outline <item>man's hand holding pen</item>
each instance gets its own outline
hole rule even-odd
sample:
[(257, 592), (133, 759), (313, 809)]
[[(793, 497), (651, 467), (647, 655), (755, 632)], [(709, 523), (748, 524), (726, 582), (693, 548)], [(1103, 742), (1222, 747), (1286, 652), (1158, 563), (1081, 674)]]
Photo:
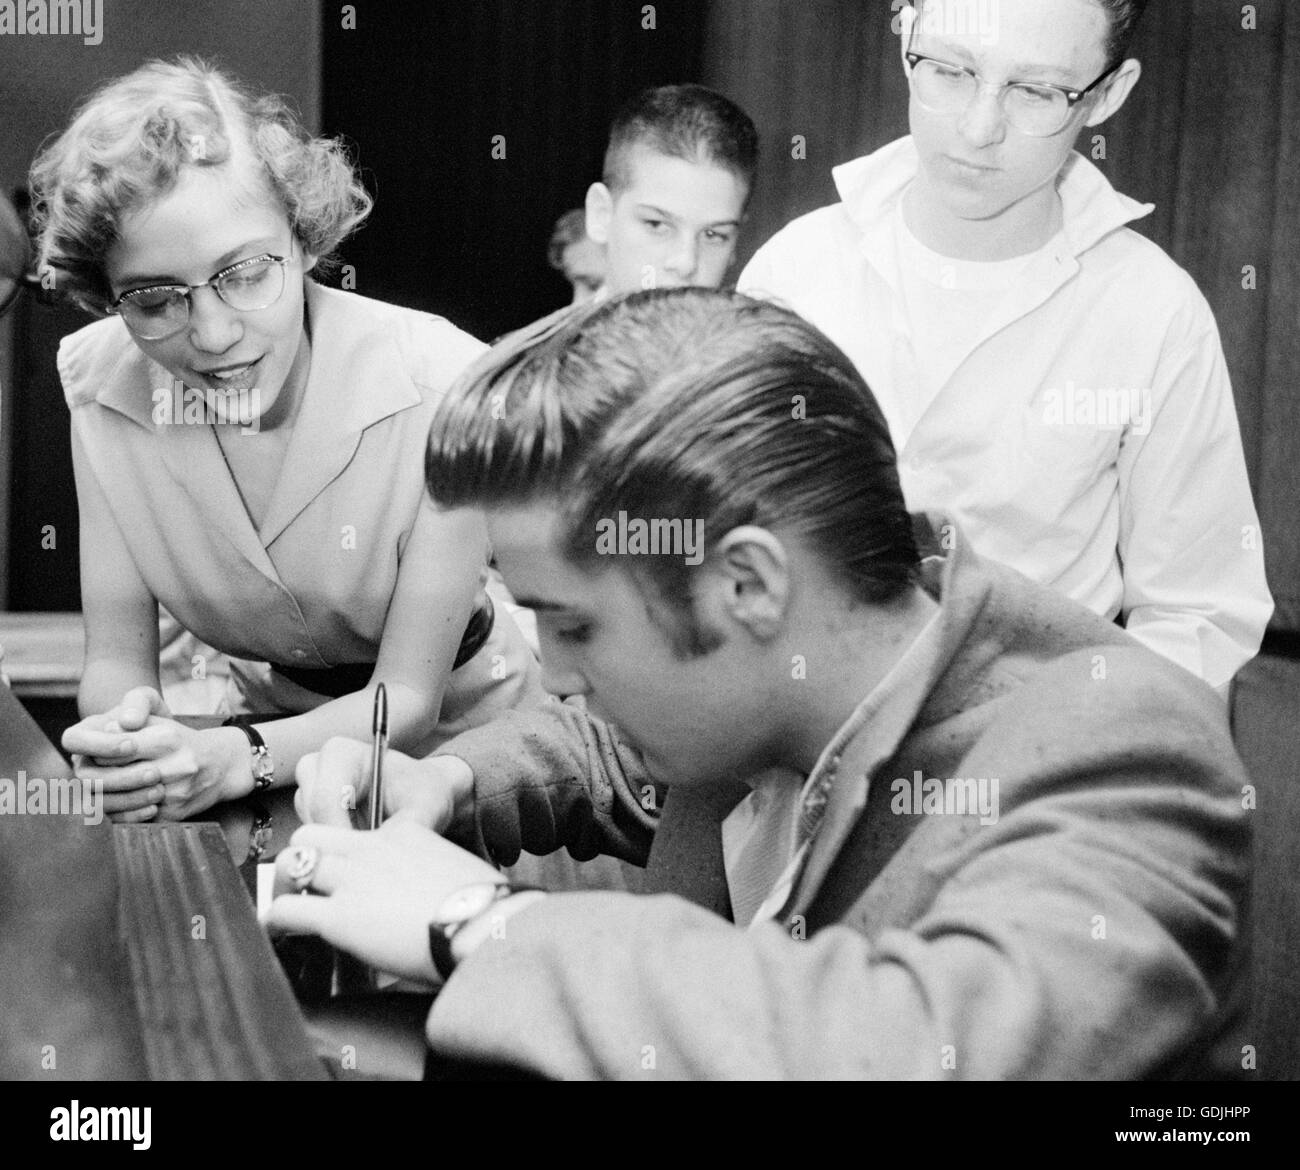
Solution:
[[(431, 984), (439, 981), (429, 951), (428, 925), (435, 912), (454, 892), (476, 883), (502, 883), (502, 874), (488, 863), (406, 818), (395, 816), (374, 832), (360, 832), (323, 825), (303, 825), (277, 860), (277, 889), (294, 891), (275, 898), (265, 923), (272, 932), (312, 933), (382, 971)], [(301, 897), (302, 892), (321, 896)]]
[[(442, 834), (471, 815), (473, 799), (473, 775), (468, 765), (454, 756), (439, 756), (418, 760), (391, 749), (383, 755), (384, 817), (410, 820)], [(326, 742), (320, 751), (303, 757), (297, 768), (296, 811), (304, 824), (325, 824), (345, 828), (360, 827), (362, 815), (369, 803), (372, 745), (357, 740), (334, 738)]]
[[(471, 815), (474, 779), (468, 765), (453, 756), (417, 760), (386, 749), (386, 703), (382, 687), (377, 691), (373, 743), (336, 738), (298, 763), (297, 809), (304, 823), (277, 861), (276, 888), (283, 892), (274, 900), (266, 923), (272, 931), (316, 934), (381, 971), (431, 983), (485, 940), (481, 918), (492, 909), (491, 927), (545, 895), (535, 890), (519, 891), (501, 901), (492, 892), (509, 893), (497, 868), (440, 836), (449, 826)], [(431, 917), (439, 907), (452, 906), (463, 893), (477, 888), (489, 901), (482, 912), (452, 925), (445, 936), (440, 969), (435, 967), (431, 949)], [(368, 832), (356, 831), (352, 813), (365, 809)]]

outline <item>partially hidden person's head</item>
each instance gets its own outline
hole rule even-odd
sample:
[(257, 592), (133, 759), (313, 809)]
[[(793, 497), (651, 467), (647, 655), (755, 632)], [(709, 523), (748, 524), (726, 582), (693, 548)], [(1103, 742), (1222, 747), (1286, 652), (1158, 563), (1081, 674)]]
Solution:
[(372, 203), (338, 142), (312, 137), (281, 97), (254, 93), (203, 61), (184, 57), (173, 62), (153, 61), (103, 86), (86, 101), (63, 134), (42, 149), (30, 171), (42, 263), (56, 273), (58, 286), (92, 311), (119, 313), (139, 347), (179, 381), (214, 397), (257, 390), (259, 416), (269, 412), (291, 375), (301, 376), (304, 357), (304, 280), (366, 217)]
[(1097, 127), (1119, 111), (1141, 75), (1140, 63), (1128, 55), (1145, 0), (924, 0), (916, 0), (897, 17), (904, 65), (910, 82), (909, 122), (922, 165), (919, 180), (934, 208), (978, 231), (978, 225), (1003, 218), (1025, 218), (1025, 236), (1047, 213), (1050, 192), (1083, 129)]
[(586, 214), (584, 209), (576, 208), (562, 214), (557, 221), (548, 245), (548, 261), (551, 267), (562, 273), (572, 288), (572, 304), (577, 305), (586, 303), (593, 299), (605, 283), (606, 264), (604, 248), (589, 237), (586, 228)]
[[(886, 421), (854, 365), (816, 328), (779, 306), (723, 291), (679, 289), (639, 293), (554, 318), (503, 342), (466, 372), (434, 416), (426, 469), (430, 495), (440, 506), (485, 508), (494, 551), (508, 585), (538, 616), (545, 686), (556, 694), (586, 694), (643, 754), (661, 780), (741, 774), (769, 765), (782, 727), (776, 714), (802, 684), (796, 659), (868, 617), (889, 613), (916, 593), (917, 554)], [(847, 642), (830, 654), (847, 657)]]
[(758, 162), (758, 136), (752, 121), (738, 106), (720, 94), (699, 85), (673, 85), (644, 90), (621, 109), (613, 123), (601, 181), (590, 187), (586, 203), (588, 235), (607, 248), (608, 291), (612, 296), (645, 289), (686, 286), (721, 287), (731, 266)]

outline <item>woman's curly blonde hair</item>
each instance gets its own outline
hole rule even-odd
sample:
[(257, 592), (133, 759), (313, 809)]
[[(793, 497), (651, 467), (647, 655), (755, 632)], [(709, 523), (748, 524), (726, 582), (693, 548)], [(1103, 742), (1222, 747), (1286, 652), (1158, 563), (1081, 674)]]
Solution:
[(104, 258), (118, 238), (123, 218), (173, 189), (185, 166), (218, 167), (246, 144), (259, 162), (270, 191), (280, 200), (303, 250), (317, 257), (317, 271), (328, 266), (330, 255), (365, 219), (373, 204), (339, 141), (311, 136), (281, 96), (256, 94), (214, 66), (185, 55), (173, 61), (155, 60), (102, 86), (81, 106), (68, 128), (40, 151), (29, 172), (40, 264), (55, 270), (58, 287), (88, 309), (102, 312), (113, 298), (104, 269)]

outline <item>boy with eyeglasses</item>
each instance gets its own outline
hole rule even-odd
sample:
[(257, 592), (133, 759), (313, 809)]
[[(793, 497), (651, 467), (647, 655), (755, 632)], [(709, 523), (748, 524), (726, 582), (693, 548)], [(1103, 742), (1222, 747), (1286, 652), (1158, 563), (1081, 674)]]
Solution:
[(1260, 536), (1219, 336), (1211, 311), (1195, 284), (1163, 251), (1125, 226), (1153, 210), (1118, 193), (1073, 146), (1083, 130), (1098, 127), (1119, 110), (1140, 78), (1141, 65), (1126, 54), (1146, 0), (1000, 0), (992, 27), (977, 27), (964, 0), (922, 0), (898, 14), (903, 64), (910, 80), (910, 136), (835, 170), (841, 202), (793, 221), (760, 250), (738, 281), (741, 290), (781, 300), (824, 330), (849, 354), (877, 395), (894, 437), (908, 508), (954, 514), (980, 551), (1118, 621), (1140, 640), (1224, 692), (1236, 671), (1256, 653), (1271, 611)]

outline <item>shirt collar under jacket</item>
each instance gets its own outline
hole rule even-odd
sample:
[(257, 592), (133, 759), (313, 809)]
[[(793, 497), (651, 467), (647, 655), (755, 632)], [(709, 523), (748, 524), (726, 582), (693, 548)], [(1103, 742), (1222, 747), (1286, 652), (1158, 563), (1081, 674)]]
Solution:
[[(1117, 644), (1131, 644), (1128, 635), (1083, 613), (1080, 607), (1048, 590), (1029, 588), (1019, 574), (979, 557), (953, 519), (934, 512), (926, 520), (935, 538), (945, 537), (921, 562), (921, 585), (939, 605), (939, 612), (912, 644), (894, 671), (856, 708), (827, 745), (809, 777), (804, 793), (816, 791), (828, 768), (832, 774), (820, 823), (786, 909), (787, 914), (805, 914), (866, 808), (872, 780), (908, 737), (935, 734), (946, 739), (945, 722), (958, 716), (978, 694), (983, 703), (1020, 684), (1047, 657), (1098, 644), (1101, 630)], [(875, 781), (889, 786), (890, 778), (884, 774)], [(900, 829), (904, 819), (895, 817), (892, 829)], [(1036, 632), (1045, 636), (1035, 644)]]

